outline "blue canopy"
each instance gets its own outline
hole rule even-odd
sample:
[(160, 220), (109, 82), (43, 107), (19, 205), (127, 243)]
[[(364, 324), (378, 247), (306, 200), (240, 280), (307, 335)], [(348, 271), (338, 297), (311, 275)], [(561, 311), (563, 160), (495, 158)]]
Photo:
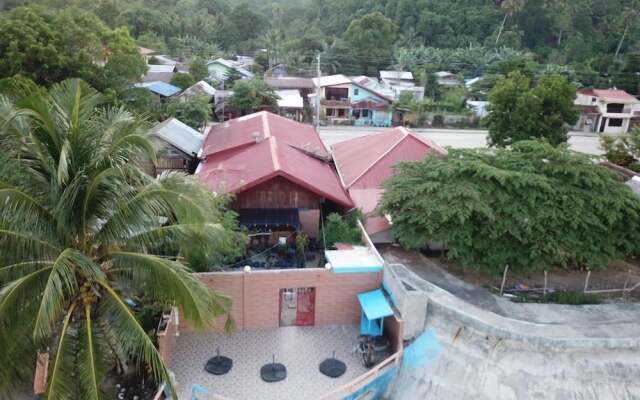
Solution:
[(174, 95), (180, 92), (181, 90), (180, 88), (170, 84), (160, 81), (159, 81), (145, 87), (149, 90), (161, 96), (165, 97), (169, 97)]
[(362, 309), (368, 320), (372, 320), (382, 318), (395, 314), (386, 299), (381, 289), (378, 289), (373, 291), (358, 294), (358, 298)]

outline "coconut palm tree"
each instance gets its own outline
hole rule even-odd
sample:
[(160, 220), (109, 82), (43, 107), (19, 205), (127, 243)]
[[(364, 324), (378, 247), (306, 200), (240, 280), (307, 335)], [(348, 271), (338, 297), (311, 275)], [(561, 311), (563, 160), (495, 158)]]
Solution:
[(504, 10), (505, 14), (499, 29), (496, 39), (495, 46), (498, 46), (498, 44), (506, 24), (507, 19), (515, 13), (519, 11), (523, 8), (525, 4), (525, 0), (502, 0), (499, 4), (502, 9)]
[(153, 148), (146, 136), (146, 125), (124, 109), (101, 107), (101, 95), (81, 80), (68, 80), (53, 87), (48, 93), (31, 95), (16, 102), (0, 95), (0, 280), (0, 398), (7, 398), (13, 382), (32, 378), (36, 351), (48, 351), (50, 355), (47, 399), (102, 399), (101, 382), (112, 362), (133, 363), (159, 381), (170, 382), (165, 366), (151, 338), (142, 327), (127, 302), (131, 295), (144, 293), (145, 298), (181, 308), (183, 317), (196, 327), (205, 328), (219, 315), (228, 313), (230, 300), (211, 291), (196, 278), (178, 255), (183, 242), (213, 249), (228, 245), (231, 236), (219, 224), (221, 217), (216, 198), (194, 180), (183, 175), (171, 173), (152, 178), (142, 173), (133, 161), (143, 154), (154, 159)]

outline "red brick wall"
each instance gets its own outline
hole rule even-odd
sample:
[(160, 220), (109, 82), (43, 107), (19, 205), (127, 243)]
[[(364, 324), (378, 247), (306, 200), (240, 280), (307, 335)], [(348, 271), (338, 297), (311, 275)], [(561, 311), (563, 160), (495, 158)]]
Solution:
[[(312, 287), (316, 289), (315, 325), (358, 324), (360, 319), (360, 308), (356, 294), (380, 288), (382, 280), (382, 273), (336, 274), (329, 270), (319, 269), (299, 269), (290, 270), (208, 273), (198, 275), (200, 279), (210, 287), (232, 298), (232, 316), (238, 330), (249, 329), (275, 328), (279, 326), (279, 298), (281, 289), (290, 288)], [(223, 329), (223, 319), (216, 325), (216, 329)], [(181, 320), (181, 329), (188, 329)]]

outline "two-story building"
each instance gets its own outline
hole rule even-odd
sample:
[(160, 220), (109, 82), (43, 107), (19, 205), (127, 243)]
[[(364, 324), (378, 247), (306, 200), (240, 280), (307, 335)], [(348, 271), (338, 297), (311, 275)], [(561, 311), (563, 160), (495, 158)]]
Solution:
[(628, 133), (632, 119), (637, 118), (636, 113), (640, 113), (640, 100), (624, 91), (623, 90), (611, 89), (604, 90), (587, 88), (579, 90), (574, 104), (580, 109), (581, 114), (579, 119), (573, 129), (579, 131), (615, 134), (620, 133)]
[(316, 95), (320, 96), (321, 117), (329, 123), (340, 124), (353, 124), (359, 126), (370, 126), (387, 127), (392, 125), (392, 114), (391, 105), (394, 99), (367, 87), (344, 75), (340, 74), (312, 79), (316, 88)]

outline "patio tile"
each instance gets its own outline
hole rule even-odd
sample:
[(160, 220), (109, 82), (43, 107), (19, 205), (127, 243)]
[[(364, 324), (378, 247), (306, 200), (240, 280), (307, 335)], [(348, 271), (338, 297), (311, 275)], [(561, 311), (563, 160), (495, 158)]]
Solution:
[[(174, 351), (171, 369), (176, 375), (179, 399), (191, 399), (191, 386), (195, 383), (206, 388), (211, 392), (234, 400), (255, 399), (267, 400), (316, 399), (345, 384), (366, 372), (358, 356), (353, 353), (353, 349), (357, 346), (359, 329), (355, 326), (302, 327), (284, 327), (276, 329), (237, 332), (229, 336), (222, 333), (182, 334), (178, 338)], [(264, 383), (259, 376), (260, 367), (271, 360), (275, 352), (276, 362), (282, 363), (287, 367), (288, 375), (284, 381), (275, 383)], [(214, 376), (203, 370), (207, 360), (215, 355), (218, 345), (221, 354), (232, 358), (234, 363), (232, 370), (225, 376)], [(342, 377), (334, 379), (322, 375), (318, 370), (319, 363), (331, 356), (334, 349), (337, 357), (347, 364), (347, 372)], [(208, 399), (205, 394), (201, 399)]]

